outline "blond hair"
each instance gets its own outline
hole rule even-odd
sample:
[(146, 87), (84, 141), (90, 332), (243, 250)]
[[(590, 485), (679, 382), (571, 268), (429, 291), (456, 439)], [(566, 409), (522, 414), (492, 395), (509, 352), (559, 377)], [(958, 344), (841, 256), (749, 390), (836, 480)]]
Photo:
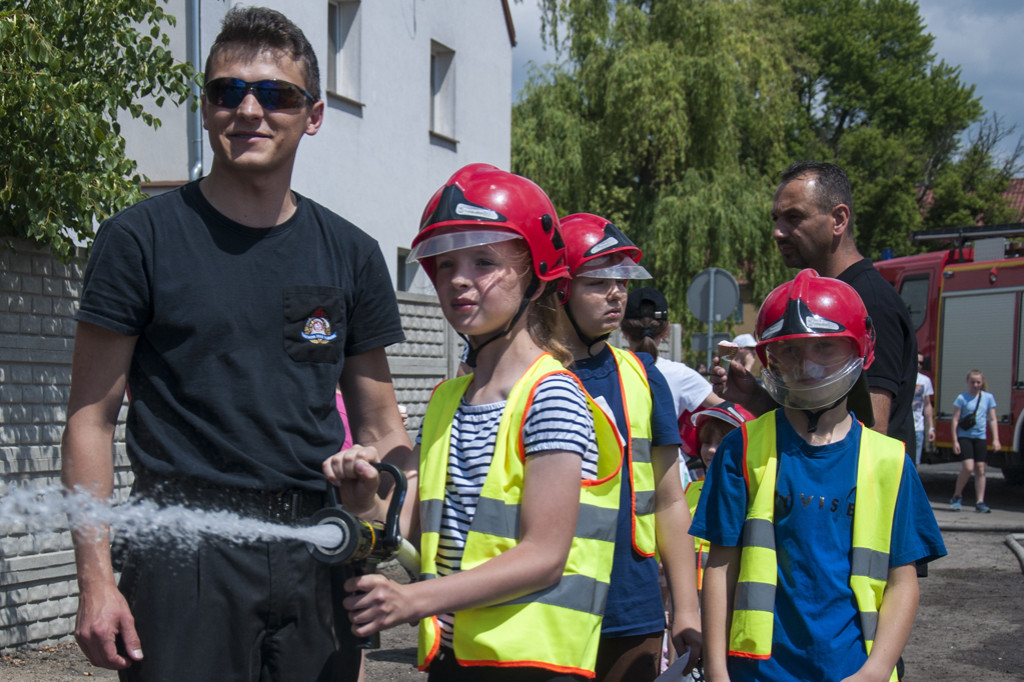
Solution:
[(568, 366), (572, 362), (573, 358), (569, 349), (561, 340), (559, 331), (564, 323), (565, 316), (557, 299), (557, 281), (546, 282), (542, 295), (530, 304), (528, 315), (527, 327), (531, 337), (536, 344), (564, 365)]
[(972, 369), (967, 373), (965, 381), (970, 381), (972, 376), (976, 376), (980, 378), (982, 382), (981, 390), (988, 391), (987, 382), (982, 371), (976, 369)]

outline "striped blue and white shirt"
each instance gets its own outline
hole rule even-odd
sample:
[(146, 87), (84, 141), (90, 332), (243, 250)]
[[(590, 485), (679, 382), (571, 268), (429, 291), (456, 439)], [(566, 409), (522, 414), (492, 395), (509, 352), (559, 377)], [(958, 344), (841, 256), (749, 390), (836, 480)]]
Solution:
[[(445, 497), (437, 560), (437, 574), (443, 576), (458, 572), (468, 532), (495, 449), (498, 429), (507, 401), (476, 405), (462, 401), (453, 418)], [(582, 457), (582, 477), (586, 480), (596, 480), (598, 454), (595, 441), (593, 419), (582, 391), (570, 376), (555, 374), (543, 379), (535, 392), (533, 401), (524, 424), (522, 437), (526, 456), (556, 451), (577, 453)], [(439, 617), (444, 645), (451, 646), (452, 614), (441, 614)]]

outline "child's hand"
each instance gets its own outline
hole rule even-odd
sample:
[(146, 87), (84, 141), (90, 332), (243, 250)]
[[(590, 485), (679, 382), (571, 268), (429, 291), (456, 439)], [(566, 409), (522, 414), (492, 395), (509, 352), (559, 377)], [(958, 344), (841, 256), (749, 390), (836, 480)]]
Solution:
[(672, 620), (671, 628), (672, 642), (678, 655), (689, 646), (690, 654), (690, 660), (682, 674), (687, 675), (702, 656), (703, 642), (700, 617), (697, 613), (690, 614), (675, 613)]
[(379, 472), (369, 463), (381, 461), (377, 449), (370, 446), (365, 447), (357, 444), (350, 448), (343, 450), (324, 461), (322, 471), (329, 482), (338, 489), (340, 501), (352, 513), (364, 517), (372, 514), (377, 505), (377, 492), (379, 484)]
[(343, 600), (344, 605), (349, 612), (349, 617), (352, 622), (352, 631), (356, 636), (365, 637), (402, 623), (414, 622), (420, 619), (410, 610), (410, 601), (405, 593), (407, 586), (396, 583), (379, 574), (369, 574), (348, 579), (345, 583), (345, 590), (351, 594)]

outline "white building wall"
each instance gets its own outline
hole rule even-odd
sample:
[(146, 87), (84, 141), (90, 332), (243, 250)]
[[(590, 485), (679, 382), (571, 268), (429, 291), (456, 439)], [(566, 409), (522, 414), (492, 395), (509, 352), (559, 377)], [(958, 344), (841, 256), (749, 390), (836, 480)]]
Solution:
[[(325, 122), (316, 136), (302, 141), (292, 187), (352, 221), (378, 239), (395, 283), (399, 248), (408, 247), (415, 235), (422, 209), (435, 190), (458, 168), (470, 162), (487, 162), (507, 169), (510, 163), (512, 48), (501, 0), (365, 0), (361, 3), (362, 55), (360, 106), (327, 93), (328, 0), (263, 0), (262, 4), (283, 12), (303, 29), (317, 53), (321, 72), (321, 88), (327, 104)], [(181, 183), (188, 179), (188, 107), (175, 108), (165, 107), (158, 115), (164, 124), (155, 133), (136, 121), (123, 121), (129, 155), (139, 161), (140, 172), (156, 185)], [(430, 135), (430, 59), (432, 39), (455, 51), (455, 144)], [(229, 6), (247, 3), (201, 0), (201, 41), (204, 60)], [(168, 31), (176, 54), (186, 56), (187, 0), (169, 0), (168, 11), (177, 17), (177, 25)], [(421, 273), (411, 290), (432, 294), (432, 289)], [(211, 153), (204, 134), (204, 166), (208, 171)]]
[[(395, 276), (397, 248), (409, 246), (428, 198), (454, 170), (467, 163), (483, 160), (508, 169), (510, 152), (511, 48), (501, 0), (362, 0), (363, 41), (362, 108), (329, 97), (326, 122), (316, 137), (303, 142), (293, 183), (296, 190), (332, 208), (375, 235)], [(16, 487), (43, 490), (59, 484), (60, 444), (70, 383), (70, 362), (82, 267), (60, 265), (46, 251), (21, 239), (0, 247), (0, 500)], [(77, 605), (74, 560), (68, 528), (61, 526), (41, 532), (8, 524), (0, 540), (0, 648), (54, 643), (71, 637)], [(420, 277), (419, 293), (398, 294), (407, 340), (387, 349), (399, 401), (408, 406), (412, 433), (419, 427), (433, 386), (456, 371), (461, 343), (443, 320), (433, 289)], [(157, 114), (163, 124), (156, 132), (131, 118), (121, 122), (129, 153), (156, 189), (188, 181), (188, 107), (166, 107)], [(456, 144), (430, 136), (430, 40), (441, 42), (456, 53)], [(319, 54), (322, 76), (326, 77), (327, 0), (264, 0), (267, 5), (285, 12), (305, 31)], [(201, 0), (203, 60), (230, 4), (226, 0)], [(132, 480), (125, 453), (123, 422), (115, 433), (116, 497), (125, 498)], [(186, 55), (186, 0), (170, 0), (166, 9), (179, 20), (169, 31), (176, 55)], [(210, 150), (204, 142), (204, 160), (209, 164)]]

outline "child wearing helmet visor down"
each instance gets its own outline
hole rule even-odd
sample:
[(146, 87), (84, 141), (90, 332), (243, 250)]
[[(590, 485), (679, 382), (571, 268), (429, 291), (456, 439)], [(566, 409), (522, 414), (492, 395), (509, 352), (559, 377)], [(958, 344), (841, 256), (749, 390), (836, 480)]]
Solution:
[(597, 679), (607, 682), (652, 680), (658, 675), (665, 627), (665, 611), (660, 588), (656, 552), (660, 554), (671, 595), (673, 618), (671, 629), (673, 644), (680, 654), (689, 646), (694, 663), (700, 654), (701, 641), (693, 553), (687, 537), (690, 518), (679, 476), (678, 461), (679, 434), (674, 401), (667, 384), (648, 353), (635, 354), (609, 346), (605, 339), (621, 324), (626, 306), (626, 280), (651, 278), (639, 263), (642, 253), (613, 223), (593, 214), (575, 214), (562, 219), (568, 265), (572, 278), (561, 283), (559, 296), (572, 327), (562, 338), (574, 354), (572, 368), (590, 394), (613, 416), (624, 441), (621, 499), (611, 583), (598, 656)]
[(866, 428), (850, 413), (851, 405), (869, 399), (863, 371), (873, 360), (874, 340), (870, 320), (859, 296), (849, 285), (804, 269), (791, 281), (773, 290), (761, 307), (756, 323), (758, 356), (765, 367), (765, 386), (782, 407), (746, 423), (723, 439), (708, 472), (690, 532), (711, 542), (702, 593), (706, 672), (711, 680), (896, 680), (895, 667), (910, 634), (918, 599), (915, 561), (932, 561), (946, 552), (926, 495), (902, 443)]
[[(485, 164), (472, 164), (456, 172), (428, 203), (409, 259), (419, 260), (434, 283), (445, 318), (467, 342), (470, 373), (439, 384), (431, 397), (418, 440), (418, 480), (411, 480), (402, 532), (420, 542), (422, 581), (403, 586), (374, 574), (349, 580), (345, 588), (356, 594), (346, 599), (356, 635), (363, 636), (397, 624), (420, 622), (418, 665), (433, 680), (579, 680), (593, 677), (604, 599), (610, 574), (621, 457), (614, 427), (563, 365), (570, 357), (549, 331), (559, 325), (555, 286), (567, 273), (556, 211), (545, 193), (531, 181)], [(330, 474), (338, 478), (374, 475), (365, 464), (339, 456)]]

